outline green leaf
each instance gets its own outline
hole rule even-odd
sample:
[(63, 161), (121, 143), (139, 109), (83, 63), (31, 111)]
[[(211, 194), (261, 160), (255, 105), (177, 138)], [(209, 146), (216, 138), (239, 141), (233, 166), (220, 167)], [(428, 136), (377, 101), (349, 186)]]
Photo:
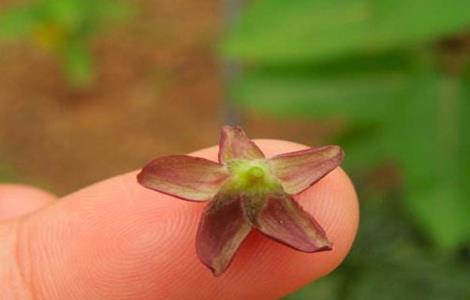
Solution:
[[(347, 261), (339, 270), (346, 280), (341, 290), (348, 292), (335, 299), (376, 299), (378, 294), (380, 299), (450, 299), (454, 300), (467, 299), (470, 295), (470, 287), (467, 282), (470, 275), (470, 269), (467, 261), (453, 254), (445, 255), (432, 251), (422, 239), (418, 238), (409, 219), (409, 215), (404, 211), (399, 199), (394, 198), (376, 199), (367, 194), (363, 198), (361, 212), (361, 225), (359, 229), (358, 239)], [(311, 295), (310, 299), (316, 299)]]
[(253, 108), (275, 115), (295, 115), (301, 117), (322, 116), (351, 117), (355, 119), (370, 119), (375, 120), (382, 117), (393, 104), (393, 100), (399, 97), (407, 85), (407, 79), (405, 74), (384, 73), (375, 76), (349, 77), (340, 77), (331, 79), (313, 76), (309, 77), (292, 77), (288, 78), (272, 76), (268, 73), (258, 72), (246, 76), (234, 86), (233, 98), (241, 104)]
[(404, 171), (407, 194), (406, 200), (409, 208), (428, 236), (443, 248), (452, 248), (470, 241), (470, 223), (467, 218), (470, 213), (470, 202), (467, 198), (470, 191), (468, 186), (470, 165), (468, 158), (468, 149), (466, 145), (469, 136), (468, 131), (470, 121), (467, 117), (470, 113), (468, 98), (464, 96), (464, 85), (461, 79), (453, 78), (443, 75), (434, 75), (430, 74), (421, 78), (414, 86), (406, 100), (401, 103), (399, 113), (386, 124), (388, 131), (388, 147), (401, 163)]
[(283, 298), (285, 300), (291, 300), (324, 299), (340, 299), (339, 297), (341, 286), (341, 281), (336, 274), (331, 274), (331, 275), (324, 277), (297, 291)]
[(337, 139), (336, 143), (343, 146), (346, 154), (343, 166), (347, 171), (353, 175), (357, 175), (366, 172), (384, 162), (388, 157), (384, 157), (384, 153), (388, 153), (387, 148), (387, 142), (383, 133), (383, 128), (375, 124), (359, 125), (354, 123), (350, 125), (351, 128), (340, 135)]
[(67, 44), (67, 47), (62, 50), (63, 62), (64, 70), (70, 85), (75, 88), (81, 89), (82, 88), (87, 88), (92, 82), (94, 78), (94, 73), (93, 62), (90, 51), (86, 45), (79, 42)]
[(242, 60), (276, 64), (306, 61), (318, 61), (354, 53), (373, 52), (430, 40), (442, 35), (460, 31), (470, 24), (470, 2), (466, 0), (417, 0), (413, 1), (403, 0), (267, 0), (256, 2), (248, 9), (223, 45), (223, 52), (229, 57)]
[(354, 57), (332, 63), (302, 66), (298, 65), (287, 67), (270, 67), (260, 68), (247, 73), (232, 85), (232, 98), (240, 105), (260, 110), (265, 113), (280, 116), (294, 115), (298, 117), (326, 116), (345, 117), (358, 121), (364, 122), (381, 120), (395, 105), (395, 100), (403, 97), (403, 93), (409, 89), (410, 80), (414, 62), (414, 56), (404, 53), (392, 53), (376, 57)]
[(431, 250), (425, 242), (417, 236), (411, 223), (408, 215), (401, 204), (399, 198), (377, 197), (372, 196), (369, 190), (358, 185), (361, 196), (361, 224), (358, 235), (353, 248), (345, 262), (332, 274), (285, 298), (299, 300), (321, 299), (340, 300), (371, 299), (392, 300), (396, 299), (453, 300), (468, 299), (470, 295), (470, 287), (467, 282), (470, 272), (467, 259), (453, 254), (446, 256)]
[(41, 14), (42, 21), (48, 24), (53, 24), (60, 27), (64, 30), (68, 32), (72, 32), (80, 27), (83, 20), (87, 13), (84, 9), (83, 3), (89, 2), (84, 0), (82, 4), (78, 1), (65, 0), (48, 0), (46, 1), (41, 1), (40, 3), (39, 10)]
[(28, 37), (31, 33), (34, 27), (36, 19), (34, 7), (16, 7), (5, 10), (0, 16), (0, 39), (15, 39)]

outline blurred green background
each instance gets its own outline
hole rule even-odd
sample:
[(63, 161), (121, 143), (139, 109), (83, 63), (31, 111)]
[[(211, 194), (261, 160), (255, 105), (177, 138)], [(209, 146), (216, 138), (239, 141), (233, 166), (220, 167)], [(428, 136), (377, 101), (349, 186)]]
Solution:
[(344, 147), (347, 155), (344, 167), (353, 178), (361, 199), (361, 224), (358, 239), (345, 263), (331, 275), (291, 295), (286, 299), (470, 299), (470, 41), (470, 2), (466, 0), (317, 0), (202, 1), (98, 1), (62, 0), (0, 1), (0, 180), (30, 183), (64, 194), (96, 180), (138, 167), (155, 155), (192, 151), (214, 143), (221, 124), (229, 122), (241, 123), (250, 136), (288, 139), (312, 145), (337, 142)]

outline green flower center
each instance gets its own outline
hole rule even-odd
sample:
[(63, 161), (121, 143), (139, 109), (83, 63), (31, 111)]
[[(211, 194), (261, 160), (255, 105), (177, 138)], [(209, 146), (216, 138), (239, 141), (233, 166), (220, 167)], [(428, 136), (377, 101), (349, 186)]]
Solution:
[(249, 169), (248, 170), (245, 175), (249, 181), (254, 182), (260, 181), (261, 179), (262, 181), (265, 176), (265, 173), (263, 169), (261, 167), (257, 166), (254, 166)]
[(276, 185), (277, 181), (272, 174), (268, 164), (263, 160), (254, 160), (250, 161), (242, 160), (237, 161), (233, 161), (228, 164), (228, 167), (232, 175), (231, 183), (234, 188), (241, 189), (248, 191), (258, 191), (272, 188)]

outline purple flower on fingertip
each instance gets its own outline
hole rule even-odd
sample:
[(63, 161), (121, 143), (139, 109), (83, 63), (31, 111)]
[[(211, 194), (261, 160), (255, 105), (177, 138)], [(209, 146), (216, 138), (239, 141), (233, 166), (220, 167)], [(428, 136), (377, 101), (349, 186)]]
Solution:
[(220, 135), (218, 162), (185, 155), (175, 155), (156, 158), (145, 166), (137, 177), (139, 183), (145, 187), (185, 200), (201, 202), (208, 201), (201, 217), (196, 240), (196, 248), (198, 256), (203, 264), (210, 268), (215, 276), (222, 274), (229, 266), (236, 252), (251, 230), (255, 229), (272, 239), (303, 252), (313, 252), (331, 250), (333, 245), (326, 236), (325, 232), (315, 219), (294, 200), (293, 196), (307, 189), (341, 164), (344, 154), (342, 149), (335, 145), (326, 146), (287, 153), (267, 158), (254, 142), (249, 139), (240, 127), (224, 126)]

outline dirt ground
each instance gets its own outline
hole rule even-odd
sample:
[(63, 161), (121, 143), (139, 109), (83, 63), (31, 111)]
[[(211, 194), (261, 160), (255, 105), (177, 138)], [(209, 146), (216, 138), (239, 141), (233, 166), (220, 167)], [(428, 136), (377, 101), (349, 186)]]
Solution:
[[(214, 50), (221, 30), (221, 1), (162, 0), (158, 1), (142, 0), (136, 2), (140, 12), (136, 20), (129, 25), (112, 28), (97, 38), (94, 48), (98, 77), (93, 87), (86, 91), (77, 92), (68, 89), (54, 56), (24, 43), (0, 47), (0, 163), (9, 165), (21, 181), (45, 187), (59, 194), (64, 194), (101, 179), (141, 167), (145, 162), (158, 155), (183, 153), (217, 143), (219, 126), (223, 123), (223, 90), (221, 65)], [(275, 137), (311, 143), (312, 137), (320, 133), (308, 123), (270, 120), (253, 114), (245, 114), (244, 125), (252, 137)], [(0, 0), (0, 8), (8, 1)]]

